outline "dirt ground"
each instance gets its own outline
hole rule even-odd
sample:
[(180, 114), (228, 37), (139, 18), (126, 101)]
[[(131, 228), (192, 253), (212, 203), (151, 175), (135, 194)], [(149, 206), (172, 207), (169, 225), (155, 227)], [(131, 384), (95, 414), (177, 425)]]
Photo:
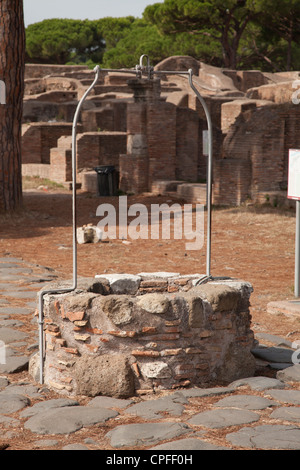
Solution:
[[(251, 297), (252, 328), (254, 332), (266, 332), (283, 336), (289, 336), (290, 341), (300, 339), (300, 320), (288, 318), (282, 315), (271, 315), (267, 313), (267, 303), (274, 300), (293, 299), (295, 230), (295, 211), (267, 206), (248, 206), (237, 208), (214, 208), (212, 214), (212, 230), (211, 275), (216, 276), (227, 276), (242, 279), (251, 283), (254, 291)], [(21, 258), (28, 262), (49, 267), (55, 270), (60, 279), (72, 279), (72, 192), (57, 188), (38, 187), (36, 183), (24, 191), (24, 207), (19, 213), (12, 216), (0, 216), (0, 257), (9, 256)], [(78, 245), (78, 275), (91, 277), (103, 273), (131, 273), (164, 271), (177, 272), (184, 274), (197, 273), (206, 274), (206, 242), (201, 250), (193, 251), (186, 250), (186, 240), (162, 240), (110, 240), (105, 243)], [(111, 203), (117, 208), (119, 198), (102, 198), (78, 191), (77, 200), (78, 226), (90, 223), (97, 224), (101, 218), (96, 216), (97, 207), (104, 203)], [(61, 445), (79, 442), (85, 437), (100, 439), (107, 450), (111, 448), (105, 437), (105, 433), (109, 430), (108, 425), (102, 428), (94, 427), (77, 432), (72, 436), (61, 437)], [(37, 437), (24, 429), (21, 434), (9, 442), (9, 450), (20, 449), (30, 449)], [(150, 211), (150, 204), (166, 202), (170, 204), (178, 201), (169, 197), (155, 197), (147, 195), (136, 197), (128, 197), (128, 204), (144, 203)], [(224, 445), (226, 430), (210, 430), (210, 436), (216, 445)], [(199, 412), (210, 404), (211, 398), (192, 401), (190, 412)], [(16, 375), (15, 380), (27, 379), (27, 371)], [(137, 421), (132, 418), (124, 424)]]
[[(211, 276), (227, 276), (242, 279), (251, 283), (254, 290), (251, 299), (252, 327), (254, 331), (262, 331), (285, 336), (289, 334), (292, 339), (298, 339), (300, 335), (300, 321), (279, 315), (268, 315), (267, 310), (268, 301), (293, 299), (295, 230), (295, 210), (275, 208), (270, 205), (233, 208), (213, 208), (212, 216)], [(16, 257), (20, 257), (29, 262), (53, 268), (61, 279), (72, 279), (72, 192), (63, 189), (34, 185), (29, 189), (24, 189), (24, 207), (17, 215), (0, 217), (0, 256), (10, 255)], [(91, 277), (104, 273), (130, 273), (166, 271), (184, 274), (197, 273), (206, 274), (206, 241), (202, 249), (195, 251), (186, 250), (186, 240), (130, 240), (110, 240), (105, 243), (78, 245), (78, 275)], [(100, 219), (96, 214), (97, 206), (107, 202), (118, 208), (118, 198), (105, 198), (77, 191), (77, 227), (93, 222), (96, 226)], [(169, 197), (145, 195), (137, 197), (128, 196), (128, 206), (137, 202), (144, 204), (150, 209), (150, 204), (166, 202), (170, 205), (177, 201)]]

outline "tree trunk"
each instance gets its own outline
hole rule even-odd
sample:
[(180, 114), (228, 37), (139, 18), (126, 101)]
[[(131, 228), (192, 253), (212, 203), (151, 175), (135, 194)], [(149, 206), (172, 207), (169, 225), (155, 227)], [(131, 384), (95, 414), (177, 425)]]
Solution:
[(24, 83), (25, 57), (25, 33), (23, 9), (23, 0), (0, 0), (0, 80), (4, 80), (6, 87), (6, 104), (0, 104), (0, 213), (13, 211), (21, 206), (22, 200), (21, 155), (21, 126), (23, 107)]

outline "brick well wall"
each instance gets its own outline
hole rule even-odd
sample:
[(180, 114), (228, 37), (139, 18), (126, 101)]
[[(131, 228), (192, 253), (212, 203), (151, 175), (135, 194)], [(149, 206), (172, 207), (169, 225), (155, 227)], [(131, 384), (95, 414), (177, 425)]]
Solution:
[[(251, 376), (255, 369), (255, 361), (251, 353), (254, 337), (250, 327), (249, 300), (252, 289), (250, 284), (239, 280), (214, 281), (195, 287), (197, 276), (181, 276), (175, 273), (142, 273), (138, 276), (124, 275), (101, 276), (93, 280), (82, 280), (78, 291), (68, 294), (45, 296), (45, 338), (46, 344), (45, 383), (62, 394), (95, 396), (108, 394), (107, 385), (112, 382), (112, 374), (116, 373), (113, 364), (123, 364), (122, 370), (118, 369), (118, 374), (123, 377), (120, 389), (113, 392), (114, 396), (129, 396), (141, 390), (170, 389), (185, 386), (205, 386), (209, 384), (225, 384), (239, 378)], [(113, 383), (118, 383), (117, 376)]]

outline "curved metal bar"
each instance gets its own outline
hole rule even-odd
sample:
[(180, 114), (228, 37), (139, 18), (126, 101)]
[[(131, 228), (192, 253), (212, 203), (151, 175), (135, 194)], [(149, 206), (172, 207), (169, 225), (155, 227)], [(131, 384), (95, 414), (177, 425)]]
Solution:
[(77, 216), (76, 193), (76, 176), (77, 171), (76, 156), (76, 138), (77, 126), (80, 112), (83, 104), (89, 94), (95, 86), (98, 81), (100, 72), (100, 67), (96, 66), (94, 70), (96, 75), (92, 84), (85, 93), (81, 99), (78, 105), (74, 116), (72, 132), (72, 209), (73, 221), (72, 225), (73, 231), (73, 283), (71, 287), (66, 287), (66, 288), (41, 291), (39, 293), (39, 342), (40, 364), (40, 383), (43, 384), (44, 380), (44, 333), (43, 329), (44, 325), (44, 317), (43, 313), (44, 307), (44, 296), (48, 294), (60, 294), (74, 291), (77, 287)]
[(212, 173), (213, 151), (213, 129), (211, 117), (206, 103), (195, 86), (193, 82), (193, 73), (192, 69), (189, 69), (189, 82), (190, 86), (196, 95), (202, 105), (205, 112), (206, 117), (208, 126), (208, 144), (209, 148), (208, 161), (207, 191), (207, 215), (208, 213), (207, 222), (207, 259), (206, 274), (209, 278), (211, 275), (211, 222), (212, 200)]

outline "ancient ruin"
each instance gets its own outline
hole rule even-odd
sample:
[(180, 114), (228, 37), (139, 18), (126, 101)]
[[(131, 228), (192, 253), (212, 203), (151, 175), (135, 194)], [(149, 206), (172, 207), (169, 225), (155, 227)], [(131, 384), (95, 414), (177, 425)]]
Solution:
[(140, 273), (136, 275), (122, 274), (100, 275), (93, 279), (81, 279), (77, 290), (71, 293), (45, 295), (45, 356), (44, 379), (46, 384), (60, 393), (70, 395), (129, 397), (138, 392), (158, 390), (168, 390), (190, 386), (204, 386), (210, 384), (225, 384), (240, 378), (252, 376), (255, 370), (255, 359), (251, 352), (254, 342), (254, 336), (250, 326), (249, 301), (253, 286), (245, 282), (226, 278), (200, 284), (201, 275), (182, 276), (178, 273)]
[[(207, 127), (203, 109), (189, 88), (185, 77), (164, 75), (154, 80), (135, 80), (131, 74), (102, 73), (99, 83), (85, 104), (82, 112), (77, 138), (77, 159), (78, 181), (83, 190), (94, 192), (97, 183), (94, 167), (100, 165), (113, 165), (119, 173), (119, 188), (123, 191), (132, 193), (149, 192), (164, 194), (170, 192), (190, 202), (205, 202), (205, 185), (207, 166), (207, 158), (203, 143), (203, 132)], [(213, 204), (238, 205), (247, 201), (263, 202), (267, 199), (286, 199), (288, 150), (299, 147), (299, 106), (294, 105), (295, 85), (300, 76), (298, 72), (269, 74), (258, 71), (236, 71), (219, 69), (197, 61), (190, 57), (170, 57), (156, 66), (154, 70), (184, 70), (193, 69), (195, 83), (209, 108), (214, 126), (213, 195)], [(72, 121), (77, 103), (93, 80), (94, 72), (82, 66), (61, 66), (27, 65), (23, 120), (23, 174), (46, 177), (69, 187), (71, 179), (71, 141)]]

